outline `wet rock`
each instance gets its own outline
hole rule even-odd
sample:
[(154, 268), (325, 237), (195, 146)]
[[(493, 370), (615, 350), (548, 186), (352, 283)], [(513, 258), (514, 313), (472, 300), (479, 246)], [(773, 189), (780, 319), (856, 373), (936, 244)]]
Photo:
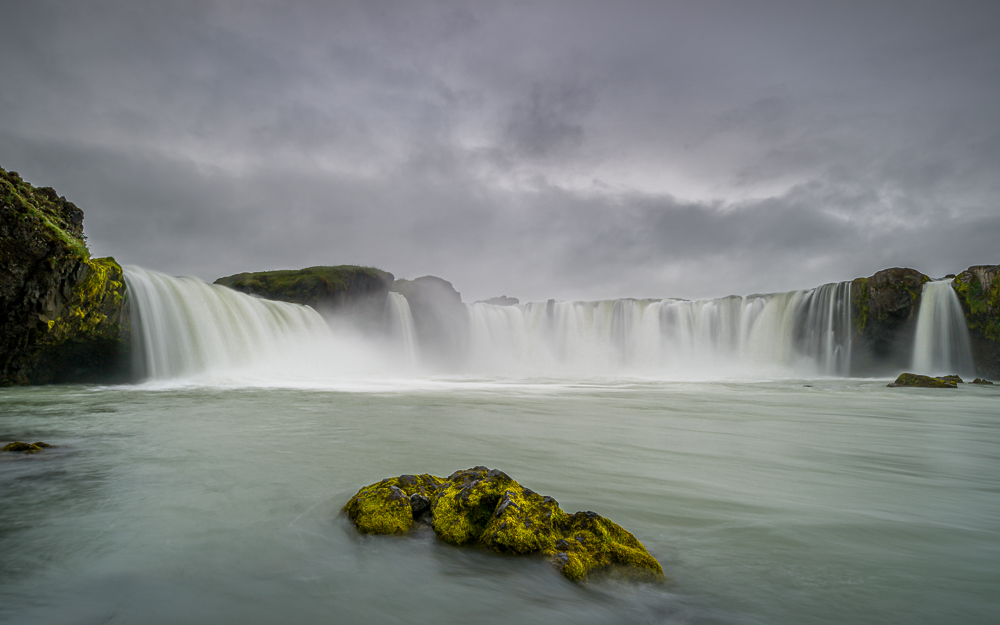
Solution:
[(957, 388), (957, 384), (961, 382), (961, 378), (954, 376), (934, 377), (910, 373), (902, 373), (894, 382), (887, 385), (889, 387), (908, 387), (931, 388)]
[(972, 384), (992, 385), (995, 384), (991, 381), (985, 379), (975, 378), (972, 382)]
[[(447, 478), (425, 475), (391, 478), (363, 488), (349, 501), (343, 510), (361, 531), (367, 533), (403, 533), (412, 528), (414, 518), (427, 514), (423, 507), (427, 501), (432, 526), (438, 538), (456, 545), (480, 544), (502, 554), (544, 554), (569, 580), (585, 579), (592, 572), (611, 569), (621, 571), (636, 579), (658, 580), (663, 578), (662, 568), (634, 536), (613, 522), (591, 511), (566, 514), (552, 497), (543, 496), (523, 487), (504, 472), (478, 466), (467, 470), (457, 471)], [(398, 492), (406, 497), (409, 505), (401, 505)]]
[(51, 448), (52, 445), (39, 441), (34, 443), (28, 443), (17, 441), (8, 444), (0, 448), (0, 452), (18, 452), (26, 454), (32, 454), (37, 453), (46, 448)]
[(0, 170), (0, 312), (0, 386), (70, 382), (123, 382), (130, 378), (130, 326), (122, 268), (111, 258), (95, 259), (90, 257), (83, 234), (83, 211), (48, 187), (35, 188), (16, 173)]

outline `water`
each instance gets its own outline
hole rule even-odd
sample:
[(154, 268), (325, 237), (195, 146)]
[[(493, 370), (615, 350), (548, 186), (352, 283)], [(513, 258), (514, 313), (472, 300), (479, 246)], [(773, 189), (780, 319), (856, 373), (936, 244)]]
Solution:
[[(42, 440), (58, 446), (35, 456), (3, 454), (0, 464), (0, 622), (7, 623), (545, 623), (995, 623), (1000, 614), (1000, 390), (964, 385), (951, 391), (885, 388), (887, 380), (844, 379), (850, 360), (849, 283), (790, 293), (699, 301), (631, 300), (468, 306), (466, 352), (452, 364), (460, 373), (447, 376), (423, 363), (420, 339), (406, 298), (390, 293), (382, 333), (368, 333), (304, 307), (268, 302), (201, 283), (127, 268), (143, 383), (120, 387), (76, 386), (0, 389), (0, 440)], [(596, 510), (632, 531), (663, 564), (669, 579), (664, 585), (634, 585), (596, 578), (584, 584), (569, 583), (542, 560), (443, 545), (428, 532), (402, 537), (360, 536), (338, 511), (358, 488), (387, 476), (426, 472), (442, 475), (480, 464), (505, 470), (524, 485), (557, 499), (566, 511)]]
[(923, 374), (948, 374), (955, 373), (968, 376), (975, 375), (975, 367), (972, 356), (968, 330), (961, 306), (950, 280), (943, 280), (923, 284), (914, 348), (913, 365), (914, 371)]
[[(0, 458), (0, 623), (408, 623), (412, 622), (553, 623), (995, 623), (1000, 613), (1000, 397), (994, 388), (963, 385), (958, 390), (887, 389), (884, 380), (662, 383), (636, 381), (503, 383), (466, 379), (425, 379), (332, 391), (268, 388), (45, 387), (0, 389), (0, 439), (43, 440), (60, 446), (43, 454)], [(566, 510), (597, 510), (635, 533), (662, 563), (670, 579), (664, 586), (626, 585), (601, 580), (574, 586), (541, 561), (443, 545), (427, 534), (405, 537), (360, 537), (337, 511), (358, 488), (383, 477), (409, 472), (444, 474), (478, 464), (501, 468), (540, 493), (554, 496)]]

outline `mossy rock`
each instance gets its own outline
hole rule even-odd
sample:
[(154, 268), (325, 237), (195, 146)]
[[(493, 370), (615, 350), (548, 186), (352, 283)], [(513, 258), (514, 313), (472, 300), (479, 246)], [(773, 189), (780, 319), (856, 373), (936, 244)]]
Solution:
[(28, 443), (17, 441), (8, 444), (0, 448), (0, 452), (8, 452), (30, 454), (38, 453), (44, 449), (52, 447), (52, 445), (40, 441), (33, 443)]
[(636, 579), (654, 581), (663, 579), (662, 567), (633, 535), (612, 521), (593, 512), (565, 513), (552, 497), (543, 496), (522, 486), (504, 472), (479, 466), (442, 478), (429, 475), (407, 475), (386, 479), (361, 489), (344, 507), (344, 511), (361, 532), (376, 534), (396, 534), (408, 532), (419, 522), (429, 523), (440, 539), (455, 545), (479, 544), (500, 553), (524, 555), (533, 554), (545, 555), (569, 580), (583, 580), (592, 572), (613, 570)]
[(936, 377), (910, 373), (904, 373), (899, 375), (895, 382), (888, 384), (887, 387), (907, 387), (930, 388), (957, 388), (957, 384), (962, 382), (961, 378), (955, 375)]
[(994, 385), (994, 382), (993, 382), (989, 380), (979, 378), (975, 378), (972, 382), (972, 384), (987, 385)]
[(0, 170), (0, 268), (0, 379), (0, 386), (68, 382), (119, 382), (129, 380), (131, 339), (126, 288), (122, 269), (113, 258), (91, 258), (83, 232), (83, 211), (48, 187), (33, 187), (16, 173)]

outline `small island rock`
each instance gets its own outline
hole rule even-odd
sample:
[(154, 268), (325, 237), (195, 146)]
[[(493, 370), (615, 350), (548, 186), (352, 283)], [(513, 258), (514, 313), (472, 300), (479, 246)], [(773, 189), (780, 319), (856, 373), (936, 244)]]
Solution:
[(931, 388), (957, 388), (957, 384), (962, 382), (961, 378), (956, 375), (936, 377), (910, 373), (902, 373), (894, 382), (887, 385), (889, 387), (908, 387)]
[(52, 445), (39, 441), (34, 443), (28, 443), (17, 441), (8, 444), (0, 448), (0, 452), (18, 452), (26, 454), (31, 454), (40, 452), (45, 448), (50, 448)]
[(344, 507), (344, 511), (361, 532), (376, 534), (395, 534), (409, 532), (416, 522), (429, 523), (439, 538), (455, 545), (480, 544), (502, 554), (544, 554), (570, 580), (582, 580), (591, 572), (614, 567), (638, 579), (657, 580), (664, 578), (662, 567), (633, 535), (613, 522), (593, 512), (565, 513), (553, 498), (540, 495), (522, 486), (502, 471), (477, 466), (443, 478), (430, 475), (406, 475), (386, 479), (361, 489)]

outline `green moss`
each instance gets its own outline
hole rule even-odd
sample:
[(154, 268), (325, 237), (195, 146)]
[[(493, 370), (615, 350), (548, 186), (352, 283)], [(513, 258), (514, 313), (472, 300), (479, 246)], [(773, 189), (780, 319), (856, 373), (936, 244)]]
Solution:
[(19, 441), (8, 444), (0, 448), (0, 452), (9, 452), (13, 453), (17, 452), (27, 454), (32, 454), (37, 453), (43, 450), (43, 448), (48, 448), (52, 446), (43, 442), (38, 442), (30, 444)]
[[(8, 207), (17, 213), (22, 221), (34, 220), (41, 226), (41, 230), (52, 240), (60, 243), (82, 259), (87, 259), (90, 255), (81, 230), (79, 234), (73, 232), (74, 227), (68, 220), (70, 213), (79, 212), (75, 205), (58, 196), (50, 187), (35, 188), (23, 181), (16, 172), (6, 172), (0, 168), (0, 200)], [(80, 221), (82, 224), (82, 212), (80, 212)]]
[(598, 570), (620, 570), (637, 579), (658, 580), (663, 578), (663, 569), (634, 536), (610, 520), (592, 512), (565, 513), (553, 498), (543, 496), (525, 488), (501, 471), (476, 467), (455, 473), (445, 479), (427, 475), (390, 478), (361, 489), (343, 509), (359, 529), (367, 533), (403, 533), (410, 530), (418, 513), (410, 503), (416, 494), (430, 499), (431, 525), (439, 538), (455, 545), (480, 544), (500, 553), (525, 555), (538, 554), (548, 557), (568, 579), (579, 580)]
[(427, 474), (414, 476), (408, 475), (386, 479), (361, 489), (343, 509), (361, 532), (375, 534), (394, 534), (408, 532), (414, 523), (410, 497), (414, 495), (421, 495), (430, 499), (443, 485), (446, 480)]
[(112, 257), (85, 260), (84, 276), (75, 284), (70, 300), (57, 317), (45, 320), (48, 328), (44, 343), (54, 344), (69, 340), (79, 341), (100, 338), (118, 339), (121, 333), (120, 325), (115, 319), (109, 324), (109, 316), (120, 313), (125, 294), (125, 287), (122, 268)]
[(967, 271), (962, 273), (953, 280), (952, 285), (959, 297), (966, 312), (967, 325), (972, 330), (980, 331), (987, 339), (996, 342), (1000, 342), (1000, 279), (994, 279), (990, 289), (986, 292), (975, 274)]
[(957, 388), (957, 383), (963, 382), (960, 377), (954, 376), (932, 377), (924, 375), (909, 373), (903, 373), (898, 376), (896, 380), (888, 385), (890, 387), (908, 387), (931, 388)]
[(319, 266), (293, 270), (280, 270), (237, 274), (217, 279), (215, 283), (248, 293), (272, 299), (310, 305), (335, 295), (346, 293), (353, 285), (361, 283), (389, 285), (393, 279), (391, 274), (375, 268), (346, 265), (340, 266)]

